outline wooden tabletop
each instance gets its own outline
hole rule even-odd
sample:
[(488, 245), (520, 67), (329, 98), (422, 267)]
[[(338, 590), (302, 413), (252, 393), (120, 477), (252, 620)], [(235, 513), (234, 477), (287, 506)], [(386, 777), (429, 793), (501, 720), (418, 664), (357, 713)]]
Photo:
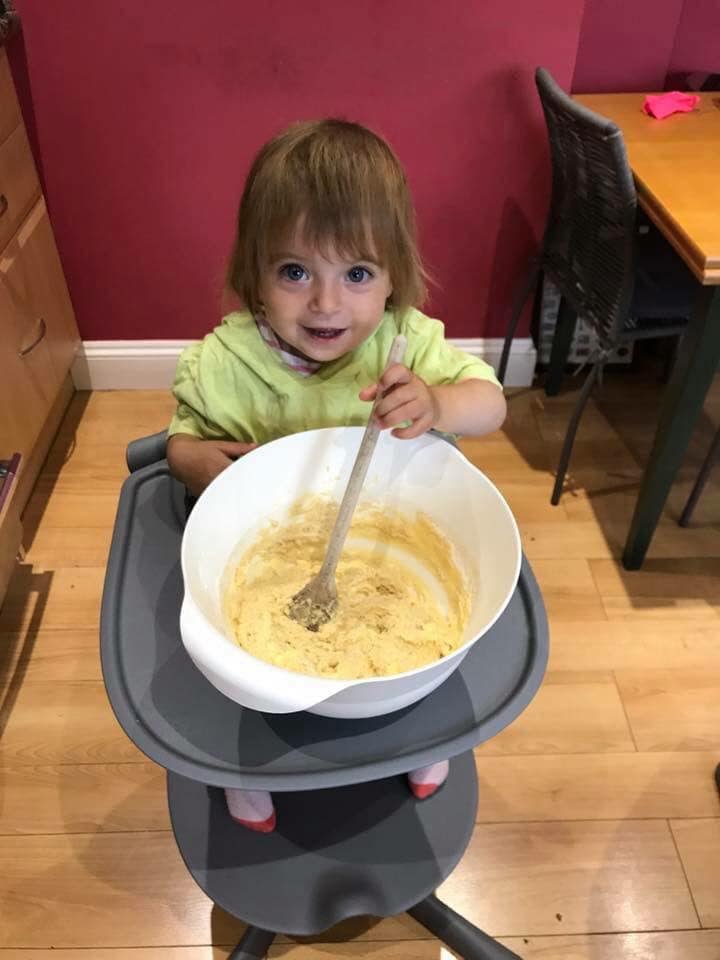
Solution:
[(641, 205), (704, 285), (720, 285), (720, 93), (702, 93), (700, 105), (691, 113), (675, 114), (663, 120), (652, 119), (641, 110), (645, 94), (599, 94), (576, 96), (576, 100), (598, 113), (614, 121), (622, 129)]

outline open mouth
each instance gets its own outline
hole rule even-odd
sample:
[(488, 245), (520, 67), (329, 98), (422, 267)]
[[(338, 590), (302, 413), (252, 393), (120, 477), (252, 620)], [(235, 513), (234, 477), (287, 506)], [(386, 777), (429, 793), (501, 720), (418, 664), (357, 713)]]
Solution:
[(317, 328), (303, 327), (307, 334), (316, 340), (329, 341), (337, 340), (346, 330), (346, 328)]

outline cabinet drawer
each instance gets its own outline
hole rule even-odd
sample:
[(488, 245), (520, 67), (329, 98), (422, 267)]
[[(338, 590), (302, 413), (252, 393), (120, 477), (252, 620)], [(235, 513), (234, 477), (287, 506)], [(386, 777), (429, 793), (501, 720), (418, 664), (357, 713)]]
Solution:
[(12, 131), (20, 124), (21, 115), (8, 61), (7, 56), (4, 50), (0, 50), (0, 145), (4, 142)]
[(0, 396), (0, 439), (28, 458), (68, 373), (79, 337), (44, 201), (40, 198), (11, 242), (0, 253), (0, 381), (2, 385)]
[(32, 331), (37, 331), (36, 337), (43, 331), (39, 322), (31, 327), (24, 314), (19, 314), (4, 281), (0, 281), (0, 407), (0, 441), (3, 448), (9, 446), (18, 451), (26, 458), (30, 455), (56, 391), (55, 374), (47, 344), (44, 338), (28, 353), (23, 355), (23, 351), (33, 344)]
[(54, 371), (53, 380), (56, 387), (62, 382), (70, 370), (80, 339), (72, 305), (44, 199), (40, 198), (0, 260), (0, 272), (5, 272), (5, 263), (12, 252), (18, 252), (21, 263), (20, 277), (16, 277), (17, 288), (24, 303), (26, 316), (31, 323), (25, 330), (23, 347), (27, 348), (39, 335), (37, 318), (42, 318), (45, 325), (45, 339), (51, 358)]
[(5, 247), (32, 206), (40, 191), (39, 182), (24, 127), (20, 124), (0, 147), (0, 249)]

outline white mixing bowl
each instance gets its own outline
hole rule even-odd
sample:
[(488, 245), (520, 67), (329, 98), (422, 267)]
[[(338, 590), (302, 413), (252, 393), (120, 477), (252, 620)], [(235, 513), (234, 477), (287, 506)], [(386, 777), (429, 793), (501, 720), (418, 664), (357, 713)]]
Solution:
[(180, 620), (182, 640), (193, 662), (219, 691), (246, 707), (273, 714), (305, 710), (328, 717), (356, 718), (383, 715), (418, 701), (442, 683), (501, 615), (514, 591), (520, 571), (521, 549), (517, 526), (507, 504), (493, 484), (452, 445), (430, 434), (413, 441), (396, 440), (386, 433), (380, 438), (363, 492), (363, 499), (411, 515), (421, 512), (429, 516), (455, 546), (474, 585), (469, 620), (459, 649), (442, 659), (403, 674), (359, 680), (336, 680), (297, 674), (257, 659), (235, 644), (222, 612), (222, 597), (228, 565), (270, 520), (283, 520), (292, 504), (305, 494), (326, 495), (340, 501), (363, 433), (362, 428), (331, 428), (292, 435), (262, 447), (230, 466), (202, 493), (188, 521), (182, 543), (182, 567), (185, 591)]

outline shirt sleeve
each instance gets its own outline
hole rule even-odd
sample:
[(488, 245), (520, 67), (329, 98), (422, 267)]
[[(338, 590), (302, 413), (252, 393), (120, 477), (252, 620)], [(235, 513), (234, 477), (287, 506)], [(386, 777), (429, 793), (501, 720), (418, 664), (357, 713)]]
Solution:
[(205, 346), (204, 341), (188, 346), (182, 353), (178, 361), (172, 392), (178, 402), (177, 408), (168, 430), (168, 436), (180, 433), (187, 434), (202, 439), (227, 439), (226, 433), (211, 420), (208, 414), (206, 393), (203, 389), (200, 374), (200, 361)]
[(491, 366), (479, 357), (474, 357), (455, 347), (446, 340), (443, 322), (427, 317), (418, 311), (410, 311), (401, 325), (402, 331), (408, 337), (408, 351), (406, 365), (429, 385), (433, 386), (454, 384), (469, 379), (487, 380), (502, 389)]

